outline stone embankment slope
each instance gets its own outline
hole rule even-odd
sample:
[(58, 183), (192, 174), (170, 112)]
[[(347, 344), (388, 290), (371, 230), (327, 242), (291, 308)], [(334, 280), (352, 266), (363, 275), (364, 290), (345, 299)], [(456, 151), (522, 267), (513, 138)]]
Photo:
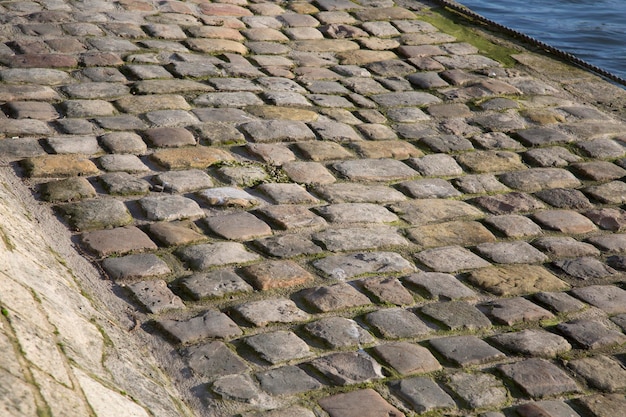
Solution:
[(386, 0), (245, 1), (41, 1), (0, 1), (0, 281), (0, 414), (11, 416), (266, 416), (277, 417), (482, 416), (613, 417), (626, 407), (626, 290), (626, 214), (622, 207), (626, 199), (626, 92), (610, 83), (493, 34), (480, 32), (468, 21), (424, 1)]

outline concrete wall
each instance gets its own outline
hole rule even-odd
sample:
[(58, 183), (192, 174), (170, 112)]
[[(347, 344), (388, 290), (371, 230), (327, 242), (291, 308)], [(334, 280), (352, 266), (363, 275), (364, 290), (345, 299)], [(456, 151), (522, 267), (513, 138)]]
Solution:
[(0, 168), (0, 305), (2, 313), (0, 317), (0, 415), (10, 417), (27, 416), (168, 417), (192, 415), (181, 402), (180, 397), (153, 357), (150, 343), (140, 339), (145, 333), (132, 331), (136, 325), (126, 312), (129, 308), (123, 301), (112, 294), (109, 283), (87, 262), (63, 242), (70, 242), (69, 234), (51, 214), (40, 208), (8, 168)]

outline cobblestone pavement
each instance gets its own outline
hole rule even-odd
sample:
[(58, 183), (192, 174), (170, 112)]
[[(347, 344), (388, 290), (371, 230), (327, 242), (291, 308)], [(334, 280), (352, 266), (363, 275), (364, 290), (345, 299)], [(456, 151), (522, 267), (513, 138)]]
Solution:
[(342, 417), (427, 416), (614, 417), (626, 408), (626, 292), (623, 287), (626, 268), (626, 183), (626, 123), (609, 108), (611, 96), (624, 100), (624, 91), (583, 72), (506, 43), (496, 45), (422, 1), (363, 0), (93, 1), (0, 1), (0, 154), (73, 232), (76, 246), (116, 284), (119, 295), (135, 308), (139, 327), (164, 342), (185, 368), (171, 371), (199, 416)]

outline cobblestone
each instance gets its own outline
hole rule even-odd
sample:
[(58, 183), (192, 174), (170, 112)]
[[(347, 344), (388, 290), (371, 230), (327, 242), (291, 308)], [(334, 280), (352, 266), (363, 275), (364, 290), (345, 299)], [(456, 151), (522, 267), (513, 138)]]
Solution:
[(568, 363), (568, 366), (575, 371), (578, 375), (582, 375), (590, 384), (605, 392), (614, 392), (623, 388), (626, 386), (626, 369), (618, 362), (614, 359), (610, 357), (600, 355), (595, 357), (591, 357), (574, 360)]
[(597, 307), (609, 314), (621, 314), (626, 313), (626, 308), (624, 302), (626, 298), (626, 291), (625, 291), (618, 287), (607, 285), (594, 285), (583, 288), (577, 288), (571, 291), (576, 297), (580, 298), (584, 301)]
[(429, 378), (425, 377), (415, 377), (404, 379), (395, 384), (393, 388), (398, 391), (398, 395), (410, 404), (412, 409), (420, 413), (424, 413), (432, 410), (441, 409), (452, 409), (456, 408), (456, 404), (450, 395), (445, 392), (439, 385)]
[(399, 308), (380, 310), (367, 314), (365, 318), (367, 322), (377, 330), (384, 338), (393, 339), (400, 339), (418, 337), (426, 335), (432, 332), (433, 328), (430, 328), (411, 311)]
[(555, 365), (543, 359), (537, 359), (533, 358), (524, 360), (513, 364), (505, 365), (501, 365), (498, 367), (507, 377), (511, 379), (518, 385), (532, 398), (538, 399), (569, 392), (579, 392), (580, 389), (573, 379), (569, 377), (566, 373)]
[(377, 415), (387, 415), (391, 417), (404, 417), (404, 414), (390, 404), (373, 389), (369, 388), (346, 393), (342, 393), (322, 398), (319, 402), (322, 408), (332, 417), (373, 417)]
[[(418, 414), (535, 417), (612, 416), (622, 408), (625, 300), (622, 279), (626, 266), (624, 229), (625, 169), (623, 90), (585, 72), (520, 47), (510, 62), (497, 62), (498, 50), (485, 51), (458, 34), (468, 26), (462, 16), (441, 14), (443, 9), (423, 1), (361, 0), (180, 2), (176, 1), (4, 2), (0, 7), (0, 117), (2, 173), (0, 220), (3, 292), (0, 361), (6, 365), (0, 384), (11, 413), (70, 414), (161, 416), (340, 417)], [(3, 212), (10, 190), (30, 214), (16, 220), (16, 205)], [(51, 239), (28, 232), (23, 245), (15, 233), (32, 223)], [(97, 268), (75, 264), (70, 242)], [(63, 236), (50, 209), (70, 227)], [(71, 271), (72, 280), (56, 279), (60, 271)]]
[(380, 365), (372, 358), (364, 352), (344, 352), (340, 353), (335, 353), (312, 360), (311, 364), (316, 370), (335, 383), (342, 386), (358, 383), (362, 383), (382, 378), (383, 377)]
[(311, 335), (321, 340), (332, 349), (334, 349), (371, 344), (375, 340), (367, 331), (362, 328), (353, 320), (340, 317), (329, 317), (308, 324), (304, 326), (305, 330)]
[(324, 273), (333, 278), (342, 280), (369, 273), (387, 273), (394, 272), (403, 273), (412, 272), (416, 269), (411, 263), (395, 252), (368, 252), (348, 255), (340, 255), (330, 256), (313, 262), (313, 266)]
[(532, 322), (550, 319), (554, 317), (550, 312), (536, 305), (527, 299), (520, 297), (503, 299), (486, 303), (481, 306), (492, 319), (500, 324), (513, 325), (517, 323), (528, 322)]
[(476, 374), (476, 375), (461, 373), (451, 375), (449, 384), (458, 395), (472, 408), (483, 408), (496, 406), (504, 403), (507, 399), (507, 393), (506, 389), (501, 382), (492, 375), (488, 374)]
[(626, 336), (622, 333), (611, 329), (601, 321), (580, 319), (574, 321), (562, 323), (557, 326), (557, 329), (576, 343), (586, 349), (597, 349), (622, 344), (626, 342)]
[(167, 319), (158, 321), (158, 325), (173, 338), (176, 342), (186, 344), (197, 342), (204, 339), (215, 338), (227, 339), (241, 335), (242, 331), (228, 316), (218, 311), (209, 310), (203, 314), (187, 320), (169, 320)]

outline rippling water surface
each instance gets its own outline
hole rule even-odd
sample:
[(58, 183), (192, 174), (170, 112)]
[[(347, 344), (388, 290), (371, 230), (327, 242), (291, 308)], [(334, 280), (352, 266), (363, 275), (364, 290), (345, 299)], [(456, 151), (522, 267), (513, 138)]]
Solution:
[(626, 79), (626, 0), (456, 0), (483, 16), (568, 52), (590, 63)]

